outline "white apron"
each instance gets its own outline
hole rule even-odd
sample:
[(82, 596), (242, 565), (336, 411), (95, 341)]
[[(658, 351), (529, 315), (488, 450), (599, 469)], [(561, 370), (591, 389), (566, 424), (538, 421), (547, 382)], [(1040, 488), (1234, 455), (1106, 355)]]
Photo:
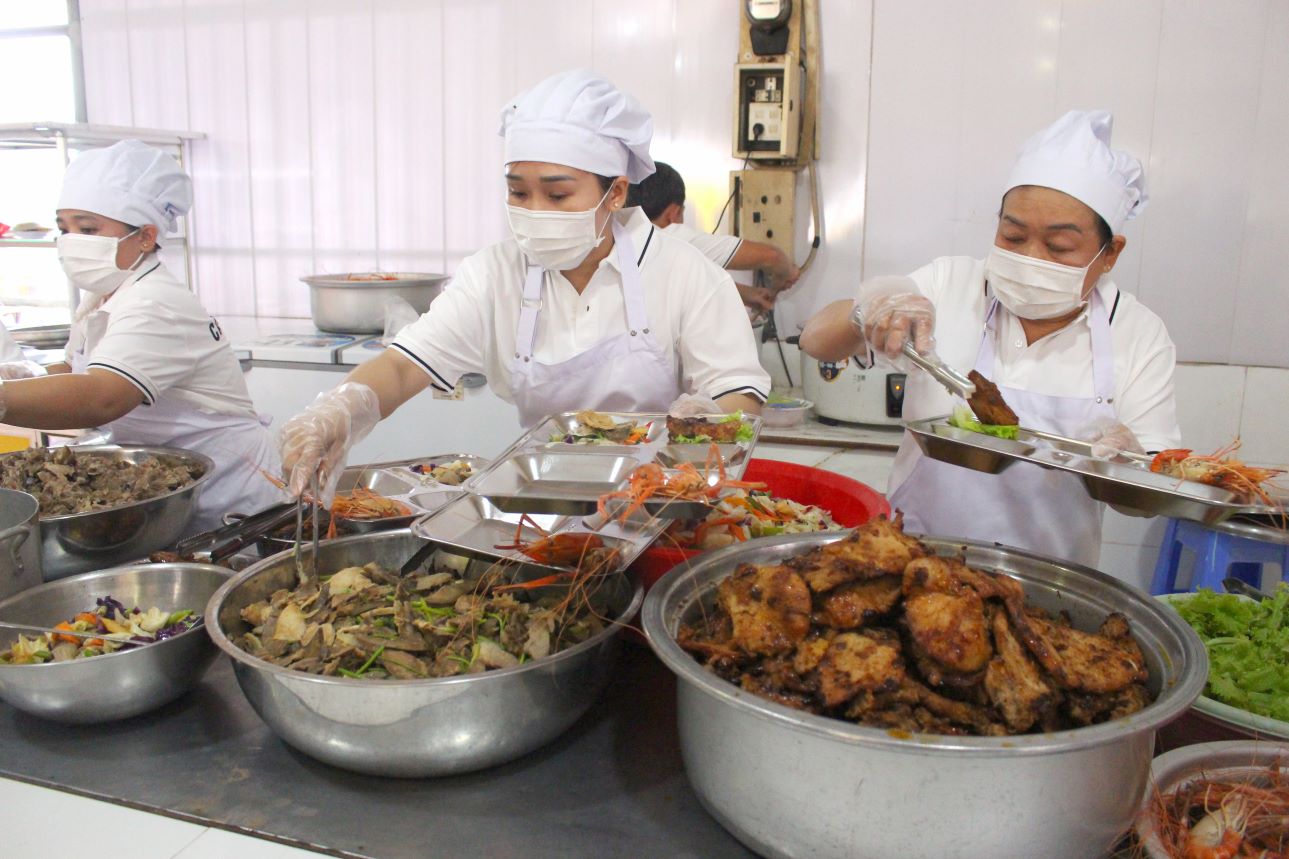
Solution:
[[(993, 475), (929, 459), (919, 450), (913, 450), (914, 466), (906, 480), (889, 496), (891, 507), (904, 511), (906, 527), (912, 532), (1000, 543), (1058, 559), (1095, 567), (1100, 555), (1102, 506), (1088, 496), (1078, 476), (1019, 462)], [(1093, 397), (1066, 397), (1042, 395), (1019, 389), (999, 386), (1005, 400), (1026, 427), (1073, 437), (1101, 418), (1114, 419), (1114, 368), (1108, 314), (1097, 290), (1092, 291), (1089, 307), (1094, 390)], [(990, 305), (974, 368), (988, 378), (994, 378), (997, 299)], [(901, 445), (915, 445), (906, 433)]]
[(657, 346), (650, 334), (643, 288), (633, 245), (627, 232), (616, 220), (611, 221), (627, 316), (627, 330), (604, 340), (570, 359), (554, 364), (544, 364), (533, 359), (537, 323), (542, 304), (543, 269), (530, 265), (526, 276), (518, 325), (510, 389), (523, 427), (532, 428), (546, 415), (584, 409), (661, 412), (666, 410), (681, 392), (677, 374), (664, 351)]
[[(185, 530), (185, 535), (200, 533), (221, 526), (223, 514), (231, 512), (253, 513), (284, 500), (285, 496), (264, 474), (279, 478), (282, 471), (278, 453), (267, 428), (271, 418), (213, 414), (201, 411), (188, 403), (163, 393), (153, 405), (140, 405), (124, 416), (98, 429), (109, 434), (113, 444), (166, 446), (195, 451), (210, 457), (215, 463), (214, 474), (202, 490), (193, 519)], [(86, 373), (94, 347), (107, 327), (93, 324), (96, 320), (85, 319), (85, 336), (80, 349), (70, 354), (72, 372)]]

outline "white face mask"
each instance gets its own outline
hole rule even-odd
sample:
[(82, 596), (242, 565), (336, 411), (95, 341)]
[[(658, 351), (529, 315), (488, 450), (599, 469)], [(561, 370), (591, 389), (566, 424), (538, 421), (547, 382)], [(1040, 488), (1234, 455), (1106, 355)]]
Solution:
[(1050, 319), (1072, 312), (1083, 303), (1083, 287), (1087, 271), (1107, 246), (1101, 248), (1088, 265), (1081, 267), (1067, 266), (1013, 252), (993, 246), (985, 262), (985, 276), (996, 297), (1008, 310), (1020, 318), (1033, 320)]
[(507, 205), (508, 219), (512, 233), (520, 248), (531, 263), (547, 270), (568, 270), (577, 267), (601, 241), (609, 220), (597, 231), (596, 226), (596, 214), (608, 195), (608, 190), (597, 205), (588, 210), (576, 212), (546, 211), (534, 211), (511, 205)]
[(72, 284), (81, 290), (100, 295), (110, 294), (121, 286), (147, 254), (142, 253), (128, 269), (117, 268), (116, 259), (119, 242), (140, 231), (137, 229), (122, 237), (116, 237), (65, 233), (57, 237), (56, 246), (60, 264)]

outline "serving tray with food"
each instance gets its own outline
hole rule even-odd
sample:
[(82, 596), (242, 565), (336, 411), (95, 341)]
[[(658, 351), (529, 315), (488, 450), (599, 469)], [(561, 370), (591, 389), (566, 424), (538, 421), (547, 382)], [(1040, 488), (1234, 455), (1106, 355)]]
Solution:
[(504, 512), (579, 515), (599, 514), (618, 518), (639, 513), (650, 517), (693, 518), (704, 515), (719, 495), (739, 480), (762, 428), (760, 417), (740, 413), (677, 418), (661, 413), (602, 412), (585, 410), (552, 415), (527, 432), (485, 470), (464, 484), (467, 490), (485, 497)]
[(1092, 443), (1013, 425), (990, 424), (975, 420), (965, 409), (954, 415), (907, 422), (903, 424), (925, 455), (933, 459), (988, 473), (997, 473), (1019, 461), (1079, 475), (1089, 495), (1096, 500), (1156, 515), (1214, 524), (1235, 516), (1282, 517), (1289, 502), (1289, 493), (1269, 483), (1279, 472), (1247, 466), (1230, 456), (1230, 449), (1207, 457), (1187, 450), (1168, 450), (1153, 456), (1123, 452), (1108, 460), (1092, 455)]

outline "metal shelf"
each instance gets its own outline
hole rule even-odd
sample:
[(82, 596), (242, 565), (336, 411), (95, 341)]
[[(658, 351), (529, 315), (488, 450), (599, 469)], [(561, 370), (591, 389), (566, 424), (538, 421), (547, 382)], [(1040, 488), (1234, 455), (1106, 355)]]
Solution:
[[(188, 143), (206, 139), (207, 135), (201, 132), (46, 121), (21, 123), (0, 123), (0, 156), (4, 151), (41, 150), (57, 150), (65, 168), (70, 160), (70, 150), (91, 149), (106, 146), (127, 139), (136, 139), (148, 144), (172, 149), (182, 168), (186, 169)], [(182, 218), (182, 233), (166, 237), (168, 241), (178, 243), (183, 249), (187, 283), (191, 289), (194, 284), (194, 268), (189, 237), (191, 233), (192, 211)], [(56, 247), (55, 241), (49, 240), (0, 239), (0, 248), (7, 245), (43, 248)], [(74, 312), (79, 300), (77, 290), (69, 284), (69, 308)]]
[(0, 148), (26, 149), (31, 148), (58, 148), (60, 138), (66, 145), (76, 149), (82, 146), (108, 145), (125, 139), (137, 139), (149, 144), (160, 145), (182, 146), (185, 141), (205, 139), (207, 134), (199, 132), (59, 122), (29, 122), (12, 124), (0, 124)]
[(56, 242), (52, 240), (38, 240), (18, 239), (0, 238), (0, 247), (10, 246), (11, 247), (46, 247), (51, 248), (56, 246)]

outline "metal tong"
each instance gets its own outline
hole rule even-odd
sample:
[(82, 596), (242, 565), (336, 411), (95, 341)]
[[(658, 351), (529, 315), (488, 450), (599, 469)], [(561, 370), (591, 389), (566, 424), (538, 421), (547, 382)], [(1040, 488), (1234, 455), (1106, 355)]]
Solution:
[(926, 372), (952, 394), (966, 400), (975, 393), (975, 385), (966, 377), (954, 369), (946, 365), (933, 356), (925, 356), (917, 352), (912, 343), (906, 341), (902, 348), (902, 354), (914, 364)]
[(310, 493), (313, 510), (312, 515), (313, 532), (311, 558), (311, 571), (306, 573), (301, 555), (303, 532), (303, 521), (304, 499), (303, 494), (297, 498), (295, 511), (296, 523), (293, 557), (298, 579), (301, 584), (311, 580), (316, 583), (319, 545), (319, 510), (320, 506), (318, 480), (316, 472), (311, 479)]
[(289, 521), (292, 509), (290, 501), (272, 506), (252, 516), (229, 515), (225, 517), (225, 526), (183, 539), (176, 544), (175, 551), (181, 556), (186, 557), (203, 550), (208, 550), (211, 562), (217, 562), (234, 554)]
[(52, 636), (62, 635), (87, 640), (111, 638), (111, 634), (98, 632), (82, 632), (49, 628), (38, 626), (0, 621), (0, 629), (7, 629), (25, 633), (46, 634)]

